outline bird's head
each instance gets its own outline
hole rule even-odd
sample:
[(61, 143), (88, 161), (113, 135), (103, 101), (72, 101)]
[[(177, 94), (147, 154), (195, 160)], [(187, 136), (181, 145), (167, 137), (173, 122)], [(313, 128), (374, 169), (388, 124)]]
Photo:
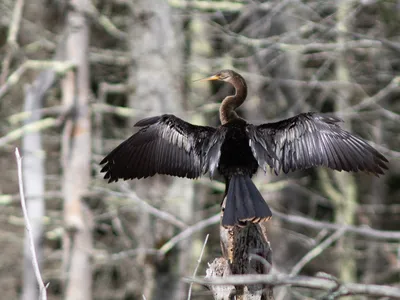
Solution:
[(231, 70), (222, 70), (209, 77), (199, 80), (200, 81), (211, 81), (215, 80), (229, 82), (235, 77), (237, 73)]

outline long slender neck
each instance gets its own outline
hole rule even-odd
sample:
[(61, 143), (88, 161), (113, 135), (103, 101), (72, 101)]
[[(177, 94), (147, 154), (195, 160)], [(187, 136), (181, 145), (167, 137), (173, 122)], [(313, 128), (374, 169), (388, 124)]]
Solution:
[(242, 105), (246, 98), (247, 94), (247, 86), (245, 80), (239, 75), (233, 77), (229, 82), (234, 86), (235, 90), (235, 94), (226, 97), (222, 102), (219, 111), (221, 124), (225, 124), (235, 119), (238, 119), (239, 117), (235, 111), (235, 109)]

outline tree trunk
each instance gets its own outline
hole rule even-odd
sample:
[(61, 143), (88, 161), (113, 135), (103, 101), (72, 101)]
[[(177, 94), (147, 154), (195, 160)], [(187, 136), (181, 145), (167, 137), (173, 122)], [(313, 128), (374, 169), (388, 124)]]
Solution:
[[(227, 227), (220, 226), (220, 240), (223, 256), (215, 259), (209, 266), (206, 272), (206, 278), (210, 279), (232, 275), (257, 274), (268, 274), (272, 267), (272, 253), (265, 226), (269, 223), (254, 224), (249, 222), (246, 226), (242, 227), (239, 226)], [(255, 284), (253, 285), (240, 285), (236, 286), (230, 285), (226, 285), (222, 286), (212, 285), (208, 287), (212, 292), (214, 299), (225, 300), (232, 299), (233, 294), (237, 300), (263, 300), (274, 299), (272, 287), (261, 284)], [(223, 215), (221, 212), (221, 220)]]
[(64, 219), (65, 223), (63, 268), (65, 284), (65, 300), (88, 300), (92, 298), (92, 279), (90, 257), (92, 246), (91, 223), (91, 213), (85, 208), (82, 197), (89, 187), (90, 179), (90, 155), (91, 151), (89, 103), (90, 95), (88, 55), (89, 30), (86, 17), (84, 12), (88, 10), (90, 3), (86, 0), (77, 0), (70, 3), (71, 7), (67, 14), (66, 23), (66, 60), (70, 60), (76, 63), (76, 71), (69, 71), (63, 81), (63, 103), (66, 108), (73, 111), (72, 117), (66, 122), (63, 134), (62, 156), (64, 175), (63, 182), (64, 204)]
[[(168, 3), (162, 0), (141, 0), (135, 2), (135, 9), (131, 19), (129, 45), (133, 62), (130, 68), (130, 85), (136, 88), (129, 98), (130, 107), (143, 111), (143, 116), (148, 116), (166, 113), (172, 113), (182, 116), (182, 100), (181, 96), (182, 68), (181, 42), (176, 37), (171, 11)], [(185, 251), (178, 250), (171, 253), (172, 257), (156, 263), (142, 255), (138, 255), (138, 263), (144, 269), (140, 280), (143, 284), (142, 294), (148, 299), (182, 299), (186, 293), (187, 286), (179, 280), (187, 270), (187, 265), (191, 254), (189, 241), (184, 241), (180, 245)], [(147, 200), (163, 210), (171, 211), (184, 221), (191, 222), (193, 213), (193, 185), (191, 181), (164, 176), (157, 176), (139, 181), (135, 189), (140, 198)], [(172, 227), (144, 212), (140, 212), (135, 232), (140, 248), (152, 248), (161, 243), (163, 239), (170, 238), (175, 231)]]
[[(335, 178), (338, 184), (340, 199), (334, 199), (335, 209), (335, 222), (340, 224), (349, 225), (353, 225), (357, 204), (357, 187), (353, 174), (344, 172), (341, 173), (335, 172)], [(347, 38), (343, 31), (348, 31), (348, 20), (353, 3), (352, 1), (342, 0), (337, 2), (337, 23), (336, 27), (338, 30), (337, 43), (343, 46), (339, 49), (336, 67), (336, 76), (338, 81), (343, 82), (349, 82), (351, 78), (347, 65), (344, 47)], [(356, 282), (356, 267), (355, 258), (354, 241), (352, 237), (343, 237), (338, 244), (339, 256), (337, 263), (337, 267), (339, 271), (339, 277), (342, 282)], [(349, 90), (339, 88), (337, 91), (336, 107), (336, 111), (340, 111), (349, 105), (351, 95)], [(351, 133), (351, 126), (350, 122), (345, 122), (347, 128)]]
[[(367, 246), (368, 248), (366, 254), (365, 271), (363, 275), (363, 282), (369, 284), (373, 284), (377, 283), (379, 276), (386, 267), (382, 263), (382, 252), (385, 252), (379, 244), (375, 243), (368, 243)], [(382, 178), (375, 178), (371, 178), (370, 195), (367, 199), (367, 204), (379, 206), (385, 206), (385, 199), (384, 195), (386, 194), (386, 188), (384, 184), (382, 184)], [(374, 122), (375, 129), (374, 132), (374, 140), (379, 144), (383, 143), (382, 134), (382, 120), (379, 119)], [(382, 228), (381, 216), (383, 215), (379, 214), (371, 214), (371, 218), (367, 218), (368, 223), (364, 225), (370, 226), (373, 228)]]
[[(26, 197), (26, 203), (32, 228), (32, 234), (36, 251), (39, 266), (41, 266), (42, 252), (43, 219), (45, 211), (44, 193), (45, 185), (45, 175), (44, 162), (45, 154), (42, 145), (41, 133), (38, 131), (25, 134), (23, 138), (23, 178)], [(32, 255), (29, 243), (29, 237), (26, 233), (24, 240), (24, 265), (23, 263), (24, 277), (22, 300), (39, 299), (39, 291), (32, 264)], [(31, 114), (31, 117), (26, 120), (25, 125), (37, 121), (41, 119), (41, 113), (37, 111), (42, 107), (42, 96), (38, 92), (37, 85), (33, 85), (26, 88), (24, 111)]]

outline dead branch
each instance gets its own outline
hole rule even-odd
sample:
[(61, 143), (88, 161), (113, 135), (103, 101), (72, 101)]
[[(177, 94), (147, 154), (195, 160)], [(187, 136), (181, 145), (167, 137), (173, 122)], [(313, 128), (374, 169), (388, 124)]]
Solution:
[(379, 230), (364, 226), (343, 225), (325, 222), (317, 221), (312, 219), (299, 216), (292, 215), (288, 215), (277, 211), (273, 209), (271, 209), (273, 213), (273, 217), (277, 217), (292, 224), (297, 224), (316, 229), (321, 229), (338, 230), (344, 228), (347, 233), (351, 233), (359, 235), (364, 237), (371, 238), (378, 240), (385, 240), (400, 241), (400, 231), (395, 231)]
[(12, 142), (21, 138), (24, 134), (28, 132), (28, 133), (37, 132), (45, 129), (59, 126), (62, 122), (61, 118), (46, 118), (36, 122), (32, 122), (10, 132), (6, 135), (0, 138), (0, 147), (2, 147)]
[(94, 112), (112, 113), (122, 117), (131, 118), (137, 117), (138, 111), (138, 110), (125, 107), (109, 105), (107, 104), (93, 104), (92, 107)]
[(107, 33), (114, 37), (118, 39), (123, 40), (127, 39), (127, 34), (119, 29), (114, 24), (106, 15), (100, 13), (94, 5), (90, 2), (90, 4), (88, 4), (88, 10), (87, 12), (90, 17), (95, 20), (95, 22), (102, 26)]
[(89, 59), (91, 63), (97, 63), (114, 65), (118, 66), (125, 67), (131, 63), (131, 59), (128, 52), (123, 51), (106, 49), (102, 49), (94, 47), (91, 47), (90, 50), (89, 55)]
[(220, 217), (219, 214), (218, 214), (198, 222), (195, 224), (187, 228), (172, 238), (163, 245), (159, 250), (163, 255), (167, 254), (176, 244), (185, 239), (191, 236), (195, 233), (200, 231), (209, 226), (213, 225), (217, 223)]
[[(245, 8), (246, 4), (240, 2), (220, 1), (216, 2), (202, 1), (194, 1), (172, 0), (167, 1), (171, 7), (178, 8), (185, 8), (189, 7), (200, 11), (217, 11), (236, 12), (240, 11)], [(264, 11), (270, 10), (272, 6), (270, 3), (257, 4), (257, 9)]]
[[(112, 261), (116, 261), (130, 257), (133, 257), (142, 254), (149, 255), (153, 255), (158, 257), (162, 257), (162, 255), (158, 249), (150, 248), (134, 248), (136, 249), (131, 249), (112, 254), (108, 257), (107, 258), (107, 259)], [(104, 257), (101, 258), (104, 260)]]
[[(193, 277), (195, 277), (197, 273), (198, 268), (201, 262), (205, 248), (206, 245), (209, 237), (209, 234), (207, 234), (201, 250), (199, 258), (197, 262), (197, 264), (193, 274)], [(193, 284), (191, 282), (190, 284), (189, 290), (188, 292), (188, 296), (187, 300), (190, 300), (191, 298), (191, 293)]]
[(27, 119), (31, 118), (32, 115), (38, 113), (42, 115), (57, 115), (57, 116), (65, 112), (65, 107), (61, 105), (57, 105), (55, 106), (38, 109), (36, 109), (29, 111), (25, 111), (19, 112), (9, 116), (7, 119), (12, 124), (16, 124)]
[(49, 61), (31, 60), (27, 60), (15, 71), (9, 76), (4, 84), (0, 88), (0, 99), (9, 91), (11, 87), (18, 83), (21, 77), (26, 71), (30, 69), (36, 70), (53, 69), (56, 73), (60, 74), (64, 74), (68, 71), (75, 67), (75, 64), (71, 62), (57, 61)]
[[(19, 203), (20, 199), (20, 194), (1, 194), (0, 197), (0, 205), (5, 205), (12, 204), (18, 201)], [(59, 191), (48, 191), (42, 196), (46, 199), (59, 198), (62, 196), (62, 193)], [(31, 196), (27, 195), (25, 197), (26, 200), (37, 199), (38, 196), (34, 195)]]
[(24, 0), (16, 0), (15, 4), (12, 17), (7, 39), (7, 45), (8, 49), (2, 64), (2, 71), (0, 77), (0, 83), (3, 84), (8, 74), (10, 64), (13, 56), (18, 47), (17, 41), (17, 37), (19, 30), (20, 22), (22, 14), (24, 4)]
[(387, 86), (380, 90), (375, 95), (368, 97), (367, 97), (362, 101), (356, 105), (347, 108), (341, 111), (343, 112), (352, 111), (352, 112), (361, 110), (362, 109), (369, 106), (370, 105), (377, 105), (377, 103), (381, 101), (394, 92), (399, 92), (400, 90), (400, 76), (396, 77), (394, 77)]
[(340, 228), (342, 229), (339, 229), (329, 237), (315, 247), (310, 251), (299, 261), (296, 264), (292, 269), (290, 273), (291, 276), (294, 276), (300, 273), (301, 269), (308, 263), (313, 259), (319, 255), (330, 246), (345, 234), (345, 228)]
[(138, 196), (134, 191), (129, 190), (129, 188), (122, 186), (124, 193), (112, 191), (102, 188), (96, 188), (96, 190), (104, 191), (111, 195), (127, 198), (134, 201), (135, 203), (140, 205), (140, 209), (149, 213), (181, 229), (184, 229), (188, 227), (186, 224), (175, 216), (165, 211), (163, 211), (149, 204)]
[[(352, 283), (339, 283), (334, 277), (321, 275), (321, 277), (297, 276), (293, 276), (280, 273), (273, 273), (275, 274), (261, 275), (244, 275), (226, 276), (223, 278), (214, 277), (211, 279), (187, 278), (183, 279), (187, 282), (192, 282), (208, 286), (221, 286), (234, 285), (238, 286), (242, 285), (265, 284), (271, 286), (285, 286), (300, 287), (315, 290), (323, 290), (328, 292), (324, 299), (334, 299), (341, 296), (352, 295), (362, 295), (380, 297), (387, 297), (400, 298), (400, 288), (384, 285), (375, 285)], [(332, 296), (335, 298), (330, 298), (327, 296)]]

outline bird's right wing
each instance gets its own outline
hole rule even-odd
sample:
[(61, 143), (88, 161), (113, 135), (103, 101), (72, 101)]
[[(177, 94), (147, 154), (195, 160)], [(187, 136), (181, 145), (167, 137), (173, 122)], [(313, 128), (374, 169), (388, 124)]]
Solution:
[(387, 159), (365, 141), (340, 128), (338, 124), (341, 120), (336, 117), (323, 115), (315, 113), (303, 113), (291, 118), (275, 123), (268, 123), (257, 126), (248, 125), (247, 130), (253, 154), (257, 160), (260, 167), (265, 169), (268, 164), (273, 169), (277, 175), (281, 169), (285, 173), (296, 170), (310, 168), (316, 166), (323, 166), (340, 171), (362, 171), (375, 174), (376, 175), (383, 174), (383, 170), (387, 169)]
[(104, 178), (111, 182), (123, 179), (143, 178), (157, 174), (163, 174), (181, 177), (196, 178), (209, 170), (210, 168), (209, 164), (217, 159), (209, 156), (209, 152), (214, 150), (218, 155), (220, 146), (219, 139), (215, 139), (214, 134), (217, 130), (212, 127), (192, 125), (173, 115), (162, 115), (141, 120), (134, 125), (142, 128), (140, 130), (118, 146), (102, 160), (100, 164), (105, 164), (100, 172), (105, 172)]

